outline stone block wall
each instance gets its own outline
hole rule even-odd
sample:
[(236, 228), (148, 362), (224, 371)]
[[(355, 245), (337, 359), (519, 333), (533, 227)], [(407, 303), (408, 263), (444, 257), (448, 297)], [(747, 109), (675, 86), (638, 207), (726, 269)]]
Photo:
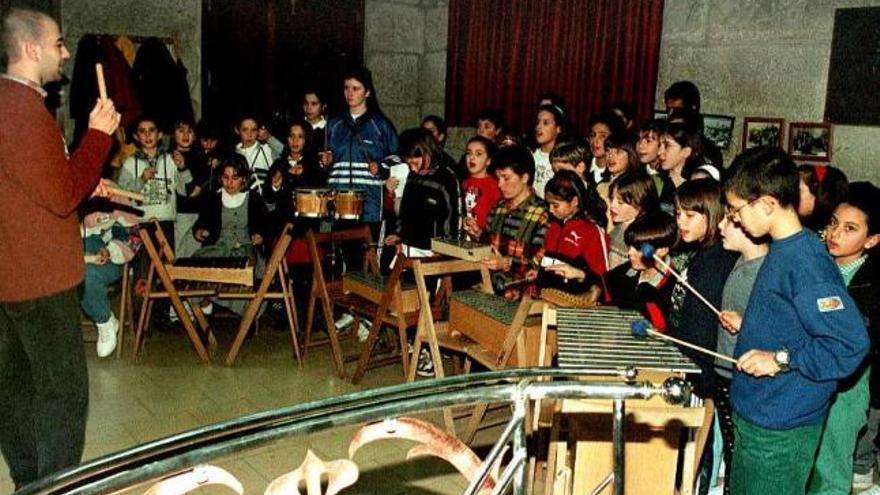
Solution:
[[(835, 12), (839, 8), (880, 6), (880, 0), (666, 0), (657, 91), (657, 108), (661, 107), (663, 90), (675, 80), (689, 79), (701, 88), (703, 112), (708, 113), (734, 115), (736, 119), (732, 145), (725, 155), (727, 163), (741, 150), (742, 123), (745, 116), (755, 116), (785, 118), (787, 122), (806, 121), (818, 122), (823, 118)], [(840, 168), (853, 180), (871, 180), (880, 182), (880, 128), (834, 126), (832, 163)]]
[(422, 117), (429, 114), (444, 115), (448, 8), (446, 0), (365, 0), (365, 35), (364, 58), (368, 68), (372, 70), (380, 105), (399, 131), (418, 125)]

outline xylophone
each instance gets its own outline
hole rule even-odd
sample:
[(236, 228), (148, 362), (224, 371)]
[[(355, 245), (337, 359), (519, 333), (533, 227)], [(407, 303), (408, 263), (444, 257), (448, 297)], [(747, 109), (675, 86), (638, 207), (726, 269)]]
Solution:
[(492, 250), (490, 245), (470, 241), (447, 238), (438, 238), (431, 239), (431, 252), (469, 261), (478, 262), (492, 255)]
[(177, 258), (173, 264), (166, 264), (166, 268), (170, 277), (175, 280), (189, 280), (199, 282), (230, 284), (240, 285), (250, 287), (254, 284), (254, 266), (248, 257), (226, 257), (208, 258), (192, 257), (190, 258)]
[[(633, 323), (643, 321), (640, 313), (612, 307), (597, 307), (588, 309), (558, 308), (553, 316), (557, 332), (559, 368), (608, 374), (603, 379), (646, 379), (659, 384), (670, 378), (683, 378), (685, 374), (699, 373), (700, 369), (676, 347), (664, 340), (643, 337), (633, 330)], [(691, 493), (701, 437), (711, 423), (711, 408), (693, 404), (689, 408), (650, 399), (626, 401), (627, 427), (625, 453), (625, 465), (638, 468), (626, 470), (625, 490), (627, 494), (649, 495), (675, 493), (676, 478), (681, 479), (680, 494)], [(555, 478), (547, 483), (555, 493), (586, 493), (602, 481), (613, 466), (612, 438), (605, 427), (610, 424), (613, 411), (611, 401), (591, 400), (564, 400), (555, 421), (562, 421), (568, 431), (567, 438), (555, 438), (551, 447), (555, 460)], [(683, 449), (683, 462), (679, 463), (679, 447), (683, 428), (692, 430)]]
[[(453, 291), (450, 299), (449, 314), (449, 328), (464, 335), (475, 342), (491, 356), (501, 356), (508, 330), (514, 324), (514, 317), (519, 307), (520, 303), (492, 294), (476, 290)], [(541, 344), (541, 326), (540, 315), (527, 318), (523, 327), (523, 342), (525, 346), (525, 362), (521, 362), (516, 352), (511, 355), (509, 366), (515, 367), (539, 366), (539, 351)], [(548, 344), (550, 356), (555, 352), (555, 342), (551, 335)]]

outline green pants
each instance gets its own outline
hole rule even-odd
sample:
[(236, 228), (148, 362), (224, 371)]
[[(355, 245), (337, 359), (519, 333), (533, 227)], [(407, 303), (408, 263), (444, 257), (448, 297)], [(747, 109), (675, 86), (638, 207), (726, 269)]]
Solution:
[(805, 490), (822, 430), (822, 424), (810, 425), (784, 430), (771, 430), (752, 424), (735, 413), (733, 419), (734, 423), (735, 445), (730, 483), (732, 495), (803, 495)]
[(807, 493), (814, 495), (823, 495), (832, 494), (849, 495), (852, 487), (853, 459), (859, 432), (866, 423), (869, 404), (869, 383), (870, 367), (862, 372), (858, 380), (847, 388), (838, 391), (831, 405), (820, 442), (815, 464), (811, 474)]

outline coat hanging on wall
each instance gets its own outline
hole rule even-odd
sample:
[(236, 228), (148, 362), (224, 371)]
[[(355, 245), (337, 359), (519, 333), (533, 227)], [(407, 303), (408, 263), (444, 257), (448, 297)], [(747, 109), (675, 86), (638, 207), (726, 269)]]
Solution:
[(132, 70), (136, 89), (145, 111), (156, 118), (161, 129), (169, 131), (174, 122), (181, 118), (194, 119), (194, 114), (186, 77), (187, 71), (181, 60), (175, 61), (165, 43), (158, 38), (148, 38), (141, 45), (137, 52)]
[(70, 116), (75, 122), (74, 143), (77, 143), (88, 127), (89, 114), (94, 106), (98, 93), (94, 64), (103, 63), (108, 94), (122, 116), (121, 125), (125, 127), (131, 124), (142, 111), (141, 102), (136, 92), (131, 68), (122, 52), (116, 46), (114, 37), (99, 36), (90, 34), (82, 37), (79, 41), (70, 92)]

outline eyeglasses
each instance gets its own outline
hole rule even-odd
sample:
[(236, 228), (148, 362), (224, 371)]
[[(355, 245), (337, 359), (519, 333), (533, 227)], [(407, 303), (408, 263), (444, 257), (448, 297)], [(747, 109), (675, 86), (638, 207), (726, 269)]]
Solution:
[(761, 198), (756, 198), (732, 210), (729, 206), (726, 207), (725, 218), (729, 221), (733, 222), (737, 222), (740, 218), (740, 212), (745, 208), (751, 205)]

